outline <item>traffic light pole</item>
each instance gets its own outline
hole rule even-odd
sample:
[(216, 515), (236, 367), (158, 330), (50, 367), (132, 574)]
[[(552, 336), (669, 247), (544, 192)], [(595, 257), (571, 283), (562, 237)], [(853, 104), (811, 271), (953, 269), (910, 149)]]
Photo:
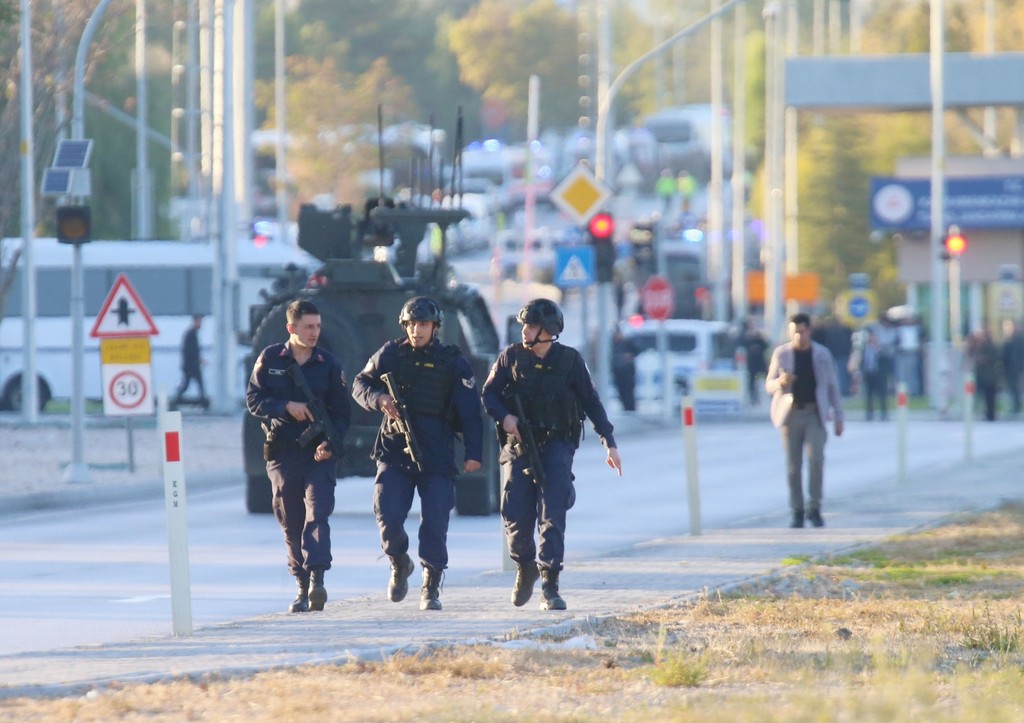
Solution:
[(961, 272), (959, 256), (953, 255), (948, 262), (948, 276), (950, 307), (949, 311), (950, 337), (954, 353), (958, 353), (961, 349), (963, 343), (961, 309)]
[[(73, 257), (71, 277), (72, 364), (71, 405), (72, 461), (65, 469), (62, 481), (70, 483), (87, 483), (92, 481), (88, 465), (84, 461), (84, 392), (83, 388), (84, 344), (83, 332), (84, 318), (84, 287), (82, 261), (82, 244), (73, 245)], [(101, 0), (87, 22), (77, 49), (74, 74), (71, 133), (73, 139), (84, 139), (84, 74), (86, 57), (93, 35), (111, 0)]]

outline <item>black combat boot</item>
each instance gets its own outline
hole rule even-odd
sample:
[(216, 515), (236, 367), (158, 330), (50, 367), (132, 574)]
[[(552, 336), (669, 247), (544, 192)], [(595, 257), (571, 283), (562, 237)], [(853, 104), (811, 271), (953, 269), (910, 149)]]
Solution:
[(517, 563), (517, 570), (515, 582), (511, 597), (512, 602), (516, 607), (523, 606), (531, 598), (535, 584), (540, 575), (538, 568), (535, 562), (531, 561), (528, 563)]
[(308, 576), (296, 576), (298, 591), (296, 598), (291, 604), (289, 608), (289, 613), (300, 613), (309, 611), (309, 602), (308, 598), (309, 580)]
[(415, 570), (415, 564), (408, 554), (405, 554), (400, 557), (391, 557), (391, 574), (387, 592), (389, 600), (396, 603), (402, 601), (406, 597), (408, 590), (408, 579)]
[(311, 569), (308, 594), (308, 606), (310, 611), (322, 611), (328, 598), (327, 592), (324, 586), (324, 569), (320, 568)]
[(543, 600), (540, 607), (543, 610), (566, 610), (566, 605), (564, 599), (559, 596), (558, 582), (559, 578), (559, 571), (555, 570), (541, 568), (540, 573), (542, 580), (542, 588)]
[(423, 565), (423, 582), (421, 592), (420, 610), (442, 610), (442, 605), (439, 599), (439, 594), (442, 577), (442, 571)]

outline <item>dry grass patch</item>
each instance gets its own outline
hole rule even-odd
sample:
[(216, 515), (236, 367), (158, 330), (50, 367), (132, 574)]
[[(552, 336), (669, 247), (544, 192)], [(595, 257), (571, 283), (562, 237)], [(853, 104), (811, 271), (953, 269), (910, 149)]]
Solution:
[(558, 639), (535, 640), (530, 647), (487, 645), (444, 649), (416, 655), (396, 655), (385, 660), (267, 672), (244, 679), (219, 679), (107, 688), (78, 698), (0, 700), (0, 719), (62, 721), (138, 720), (355, 721), (443, 720), (448, 721), (631, 721), (674, 720), (786, 722), (815, 721), (1003, 721), (1024, 719), (1024, 627), (1020, 602), (1024, 584), (1024, 507), (1006, 506), (985, 514), (959, 517), (940, 527), (887, 540), (884, 544), (839, 556), (790, 561), (776, 573), (724, 593), (712, 592), (690, 602), (606, 620), (590, 631), (590, 648), (560, 647)]

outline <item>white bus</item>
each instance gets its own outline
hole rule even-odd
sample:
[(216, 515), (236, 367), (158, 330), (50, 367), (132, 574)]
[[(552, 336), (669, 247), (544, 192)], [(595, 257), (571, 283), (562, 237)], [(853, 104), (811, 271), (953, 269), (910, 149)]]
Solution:
[[(214, 249), (210, 244), (169, 241), (95, 241), (81, 246), (84, 283), (84, 354), (83, 383), (85, 399), (102, 399), (98, 340), (89, 336), (101, 307), (120, 273), (125, 274), (152, 318), (158, 332), (151, 340), (153, 387), (173, 394), (181, 380), (181, 342), (194, 314), (209, 315), (212, 311)], [(51, 399), (71, 398), (71, 272), (73, 247), (48, 238), (34, 240), (37, 307), (35, 332), (36, 370), (40, 383), (39, 403), (42, 408)], [(315, 258), (291, 244), (268, 242), (260, 247), (248, 239), (240, 239), (237, 246), (238, 286), (236, 330), (249, 330), (249, 306), (261, 302), (260, 290), (268, 290), (291, 264), (295, 274), (305, 275), (319, 265)], [(16, 279), (7, 296), (4, 315), (0, 320), (0, 409), (21, 409), (21, 379), (23, 366), (22, 273), (25, 258), (22, 254)], [(212, 363), (215, 325), (208, 322), (200, 330), (201, 356)], [(17, 248), (19, 239), (4, 239), (3, 249)], [(213, 370), (203, 375), (209, 390)]]

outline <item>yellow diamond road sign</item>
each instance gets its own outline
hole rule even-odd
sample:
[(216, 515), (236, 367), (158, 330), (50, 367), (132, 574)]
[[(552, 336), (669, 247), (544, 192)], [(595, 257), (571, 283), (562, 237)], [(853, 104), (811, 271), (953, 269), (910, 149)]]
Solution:
[(592, 173), (586, 166), (578, 165), (554, 188), (550, 195), (551, 200), (564, 212), (575, 220), (577, 224), (582, 225), (595, 213), (599, 210), (612, 195), (611, 191), (594, 177)]

